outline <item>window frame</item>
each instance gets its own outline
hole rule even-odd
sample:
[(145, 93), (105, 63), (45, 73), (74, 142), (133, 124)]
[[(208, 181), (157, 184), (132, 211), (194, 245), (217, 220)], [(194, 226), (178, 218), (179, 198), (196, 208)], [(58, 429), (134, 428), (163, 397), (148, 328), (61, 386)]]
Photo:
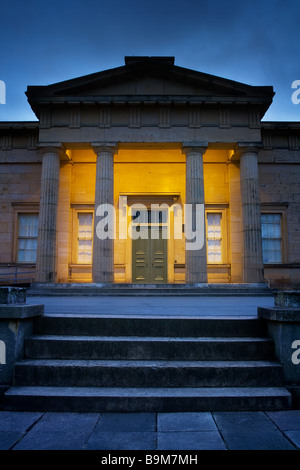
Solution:
[[(39, 218), (39, 214), (38, 205), (33, 205), (30, 206), (26, 205), (22, 206), (22, 205), (14, 207), (15, 211), (14, 212), (14, 222), (13, 245), (13, 261), (15, 264), (26, 265), (36, 265), (36, 261), (21, 261), (18, 259), (19, 249), (18, 250), (19, 244), (19, 215), (37, 215)], [(37, 237), (33, 237), (38, 241), (38, 234)]]
[[(268, 215), (268, 214), (272, 215), (279, 214), (281, 217), (281, 251), (282, 257), (281, 262), (269, 262), (265, 263), (263, 258), (263, 262), (264, 266), (268, 266), (272, 267), (277, 266), (281, 266), (287, 262), (287, 246), (286, 213), (286, 205), (282, 206), (283, 205), (276, 205), (272, 206), (262, 205), (261, 210), (261, 215), (265, 214)], [(263, 250), (263, 245), (261, 249)]]
[[(207, 258), (207, 265), (216, 266), (223, 266), (228, 264), (228, 236), (227, 232), (228, 228), (227, 223), (227, 209), (223, 207), (217, 205), (212, 208), (205, 209), (206, 242)], [(208, 214), (221, 214), (221, 262), (214, 262), (208, 260)]]
[(91, 236), (92, 243), (92, 247), (91, 249), (93, 254), (93, 249), (94, 227), (94, 206), (85, 206), (73, 208), (72, 215), (73, 213), (72, 222), (72, 240), (71, 261), (71, 265), (84, 266), (92, 266), (92, 258), (91, 263), (87, 263), (79, 262), (78, 257), (78, 251), (79, 229), (79, 221), (78, 214), (92, 214), (92, 238)]

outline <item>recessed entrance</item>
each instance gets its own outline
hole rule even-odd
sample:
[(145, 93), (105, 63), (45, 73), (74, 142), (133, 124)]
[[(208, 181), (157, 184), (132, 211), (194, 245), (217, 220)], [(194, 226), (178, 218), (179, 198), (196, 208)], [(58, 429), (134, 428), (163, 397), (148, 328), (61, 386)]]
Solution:
[(152, 284), (167, 283), (168, 279), (167, 270), (167, 262), (168, 210), (133, 209), (132, 214), (132, 228), (133, 232), (132, 245), (132, 282), (135, 283), (147, 284), (148, 283)]

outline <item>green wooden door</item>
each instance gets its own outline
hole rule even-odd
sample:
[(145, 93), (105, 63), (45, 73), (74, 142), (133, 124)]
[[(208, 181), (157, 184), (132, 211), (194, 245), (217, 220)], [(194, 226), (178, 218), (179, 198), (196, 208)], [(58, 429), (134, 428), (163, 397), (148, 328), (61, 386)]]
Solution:
[(135, 240), (132, 240), (132, 252), (133, 256), (132, 263), (132, 282), (135, 283), (155, 284), (160, 283), (167, 283), (167, 239), (163, 238), (163, 232), (167, 228), (160, 226), (155, 227), (143, 227), (142, 230), (148, 231), (148, 239), (139, 238)]

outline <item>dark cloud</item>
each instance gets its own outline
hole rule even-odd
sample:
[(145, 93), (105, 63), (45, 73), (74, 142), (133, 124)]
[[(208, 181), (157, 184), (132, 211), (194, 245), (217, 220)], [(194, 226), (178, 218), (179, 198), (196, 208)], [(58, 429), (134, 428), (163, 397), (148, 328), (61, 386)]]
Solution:
[(271, 119), (300, 119), (300, 108), (291, 103), (291, 82), (300, 78), (299, 41), (300, 0), (254, 0), (247, 2), (236, 0), (154, 0), (150, 1), (138, 0), (54, 0), (47, 2), (36, 0), (9, 0), (0, 4), (1, 27), (0, 32), (1, 49), (0, 78), (7, 83), (7, 105), (0, 107), (0, 120), (34, 118), (25, 100), (24, 92), (29, 84), (46, 84), (122, 65), (125, 55), (175, 55), (177, 65), (194, 69), (255, 85), (273, 85), (277, 94), (269, 113)]

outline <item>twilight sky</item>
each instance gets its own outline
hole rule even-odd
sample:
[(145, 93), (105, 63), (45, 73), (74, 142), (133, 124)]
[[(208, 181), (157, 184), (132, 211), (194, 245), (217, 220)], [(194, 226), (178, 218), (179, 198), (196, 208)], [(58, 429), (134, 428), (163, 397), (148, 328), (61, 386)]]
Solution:
[(124, 65), (124, 56), (137, 55), (175, 56), (176, 65), (219, 76), (252, 85), (272, 85), (276, 93), (273, 103), (263, 120), (300, 121), (300, 105), (292, 104), (292, 82), (300, 79), (300, 0), (294, 0), (114, 0), (0, 0), (0, 42), (1, 46), (0, 79), (6, 83), (6, 104), (0, 104), (0, 121), (36, 120), (24, 94), (28, 85), (45, 85)]

